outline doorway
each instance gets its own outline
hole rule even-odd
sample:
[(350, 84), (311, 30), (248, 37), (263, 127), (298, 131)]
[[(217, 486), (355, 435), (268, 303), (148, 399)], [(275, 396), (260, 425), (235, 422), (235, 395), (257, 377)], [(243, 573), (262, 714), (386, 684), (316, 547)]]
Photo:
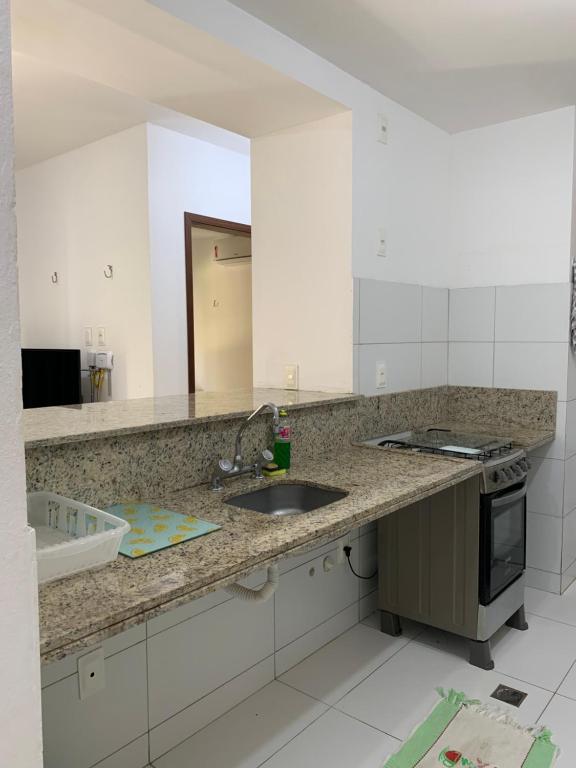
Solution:
[(225, 391), (252, 388), (252, 303), (251, 226), (186, 212), (184, 216), (185, 237), (188, 375), (189, 394), (201, 391)]

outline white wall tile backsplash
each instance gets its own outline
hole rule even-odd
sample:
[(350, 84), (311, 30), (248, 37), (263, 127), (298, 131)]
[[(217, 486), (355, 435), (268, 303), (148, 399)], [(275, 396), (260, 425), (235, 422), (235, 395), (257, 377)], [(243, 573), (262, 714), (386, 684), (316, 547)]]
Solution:
[(423, 286), (422, 291), (422, 342), (444, 342), (448, 341), (448, 317), (449, 295), (448, 289)]
[[(421, 388), (421, 344), (411, 343), (391, 343), (389, 344), (359, 344), (359, 391), (366, 395), (389, 394), (395, 392)], [(384, 390), (376, 387), (376, 367), (382, 363), (386, 366), (387, 386)]]
[(576, 399), (565, 403), (565, 458), (569, 458), (576, 454)]
[(560, 594), (562, 581), (560, 573), (554, 573), (540, 570), (531, 567), (527, 567), (526, 572), (526, 586), (529, 587), (557, 594)]
[(421, 344), (421, 386), (424, 388), (442, 386), (448, 383), (448, 342), (427, 342)]
[(456, 289), (450, 291), (449, 322), (449, 341), (470, 342), (489, 342), (494, 340), (495, 295), (497, 291), (492, 287)]
[(564, 476), (565, 480), (564, 485), (564, 515), (566, 515), (576, 508), (576, 454), (565, 461), (565, 469)]
[(568, 342), (569, 328), (570, 284), (561, 284), (507, 286), (496, 288), (495, 342)]
[(451, 342), (449, 346), (448, 359), (448, 383), (452, 385), (489, 387), (493, 386), (493, 357), (494, 353), (493, 344), (485, 342)]
[(562, 533), (562, 518), (554, 517), (529, 512), (527, 516), (527, 566), (545, 571), (557, 573), (561, 573)]
[(551, 516), (562, 517), (563, 513), (564, 481), (564, 461), (557, 459), (547, 459), (532, 457), (531, 462), (532, 466), (528, 478), (528, 486), (527, 505), (528, 511)]
[(495, 343), (494, 368), (494, 387), (554, 390), (558, 392), (559, 400), (567, 400), (567, 379), (568, 343), (525, 342)]
[(359, 288), (359, 344), (379, 344), (388, 343), (417, 342), (421, 341), (422, 303), (422, 288), (417, 285), (393, 283), (383, 281), (362, 279)]
[(564, 517), (563, 522), (562, 557), (562, 574), (573, 564), (576, 559), (576, 508)]

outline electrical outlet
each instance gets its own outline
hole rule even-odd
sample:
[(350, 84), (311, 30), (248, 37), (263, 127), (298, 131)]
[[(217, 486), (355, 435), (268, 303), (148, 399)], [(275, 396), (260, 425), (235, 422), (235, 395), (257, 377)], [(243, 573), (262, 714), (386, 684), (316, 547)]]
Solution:
[(379, 228), (378, 233), (377, 255), (381, 257), (387, 257), (386, 240), (386, 233), (384, 228)]
[(382, 362), (376, 364), (376, 388), (380, 389), (387, 388), (387, 383), (386, 364)]
[(98, 327), (97, 331), (98, 343), (99, 346), (105, 346), (106, 344), (106, 331), (105, 327), (100, 326), (102, 327)]
[(81, 701), (104, 689), (105, 687), (105, 667), (103, 650), (101, 646), (88, 653), (78, 658), (78, 666), (79, 694)]
[(386, 115), (380, 113), (377, 117), (377, 141), (384, 144), (388, 144), (388, 121)]
[(298, 390), (299, 386), (299, 369), (297, 364), (288, 364), (284, 366), (285, 389), (292, 390)]

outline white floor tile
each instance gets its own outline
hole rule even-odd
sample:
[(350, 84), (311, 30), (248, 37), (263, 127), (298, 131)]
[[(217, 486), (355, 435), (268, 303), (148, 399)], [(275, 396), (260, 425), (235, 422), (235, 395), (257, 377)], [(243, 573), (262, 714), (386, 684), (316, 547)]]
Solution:
[(465, 692), (469, 696), (487, 702), (493, 701), (489, 698), (499, 683), (518, 688), (529, 694), (520, 708), (507, 707), (519, 721), (528, 724), (536, 721), (551, 697), (551, 693), (508, 677), (499, 672), (479, 670), (457, 656), (428, 647), (416, 641), (408, 644), (337, 704), (336, 708), (399, 739), (407, 738), (414, 726), (425, 718), (438, 699), (436, 688), (441, 687), (447, 690), (451, 688)]
[(303, 731), (293, 740), (267, 761), (262, 768), (350, 768), (382, 768), (387, 757), (401, 746), (401, 742), (337, 711), (331, 710)]
[(409, 642), (408, 638), (401, 636), (397, 638), (391, 637), (362, 624), (358, 624), (313, 654), (282, 676), (281, 680), (303, 692), (328, 704), (332, 704), (337, 701), (405, 645)]
[[(402, 637), (413, 639), (420, 635), (427, 627), (411, 620), (402, 618), (401, 620), (402, 632)], [(380, 632), (380, 612), (377, 610), (372, 613), (360, 622)]]
[(553, 594), (541, 590), (528, 588), (526, 589), (525, 600), (526, 609), (531, 613), (546, 618), (576, 626), (576, 584), (573, 584), (563, 595)]
[(573, 768), (576, 763), (576, 701), (555, 695), (540, 719), (539, 724), (547, 726), (551, 730), (553, 743), (560, 747), (560, 756), (554, 768)]
[(558, 690), (558, 693), (572, 699), (576, 700), (576, 663), (571, 669)]
[[(551, 691), (556, 690), (576, 659), (576, 628), (528, 614), (529, 629), (523, 632), (505, 627), (498, 631), (492, 641), (492, 652), (496, 670), (502, 673)], [(464, 639), (428, 628), (417, 640), (457, 655), (467, 659), (467, 644)]]
[(255, 768), (277, 751), (313, 721), (326, 711), (326, 706), (279, 682), (273, 682), (258, 692), (162, 757), (154, 760), (154, 768)]

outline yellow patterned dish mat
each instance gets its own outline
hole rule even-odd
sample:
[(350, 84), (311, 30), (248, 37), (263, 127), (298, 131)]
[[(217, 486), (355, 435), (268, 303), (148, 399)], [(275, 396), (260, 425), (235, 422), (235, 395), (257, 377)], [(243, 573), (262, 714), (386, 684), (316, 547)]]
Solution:
[(130, 532), (123, 537), (119, 552), (127, 557), (136, 558), (178, 544), (220, 529), (221, 526), (202, 520), (194, 516), (188, 516), (150, 504), (140, 503), (123, 503), (108, 507), (106, 511), (128, 522), (131, 527)]

